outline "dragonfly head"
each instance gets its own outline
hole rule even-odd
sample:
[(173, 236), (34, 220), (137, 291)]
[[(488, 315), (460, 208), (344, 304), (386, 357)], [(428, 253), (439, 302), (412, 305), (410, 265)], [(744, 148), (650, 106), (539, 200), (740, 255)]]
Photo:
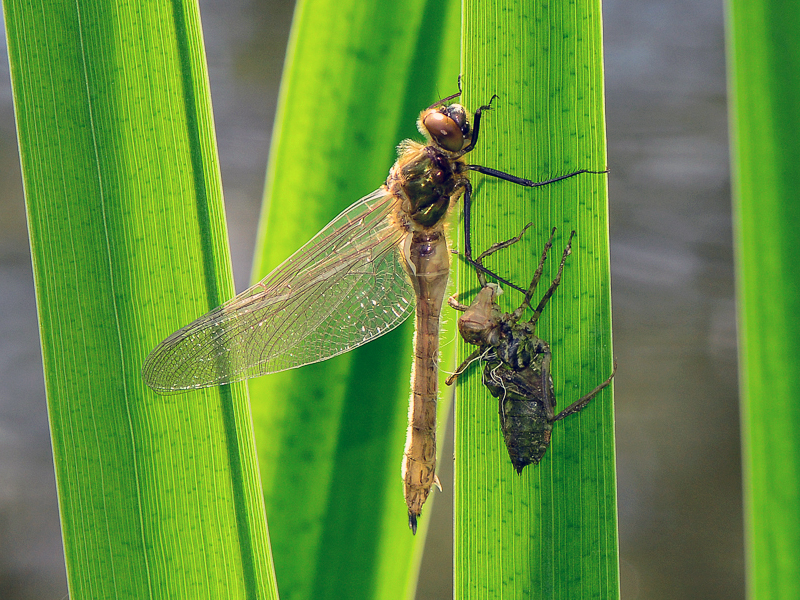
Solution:
[(452, 105), (429, 108), (422, 112), (418, 121), (418, 128), (420, 132), (438, 146), (447, 151), (455, 153), (459, 152), (468, 145), (471, 135), (468, 114), (464, 107), (459, 104), (450, 104)]

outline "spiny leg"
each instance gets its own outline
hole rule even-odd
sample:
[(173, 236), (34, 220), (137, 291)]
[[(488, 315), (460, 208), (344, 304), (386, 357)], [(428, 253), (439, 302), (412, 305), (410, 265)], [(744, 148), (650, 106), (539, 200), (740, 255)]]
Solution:
[(448, 298), (448, 305), (455, 310), (460, 312), (464, 312), (468, 310), (469, 306), (461, 303), (457, 300), (455, 293)]
[[(477, 272), (489, 275), (504, 285), (524, 293), (524, 290), (496, 274), (483, 266), (481, 262), (472, 258), (472, 252), (470, 235), (471, 225), (471, 203), (472, 187), (469, 181), (464, 182), (463, 206), (464, 216), (464, 230), (465, 240), (463, 258), (475, 268)], [(478, 275), (482, 285), (485, 285), (485, 275), (482, 280)]]
[[(473, 187), (467, 180), (464, 184), (463, 204), (464, 224), (464, 258), (476, 269), (492, 276), (502, 283), (524, 293), (522, 289), (491, 272), (472, 258), (471, 233), (471, 212)], [(515, 176), (493, 169), (476, 165), (466, 165), (466, 168), (472, 170), (523, 186), (530, 187), (539, 187), (560, 181), (583, 173), (592, 174), (606, 174), (609, 170), (595, 171), (585, 169), (547, 180), (536, 182)], [(470, 146), (474, 145), (474, 140)]]
[(546, 414), (549, 418), (553, 418), (555, 402), (550, 397), (550, 365), (552, 358), (551, 350), (546, 345), (542, 348), (538, 348), (544, 356), (541, 368), (541, 381), (543, 402)]
[(433, 104), (429, 106), (426, 110), (428, 110), (445, 105), (448, 102), (460, 96), (461, 95), (460, 84), (459, 87), (459, 92), (446, 97), (442, 98)]
[[(507, 248), (520, 241), (525, 232), (532, 226), (532, 223), (528, 223), (523, 228), (518, 235), (505, 241), (496, 243), (479, 255), (475, 260), (475, 262), (483, 266), (483, 260), (500, 250)], [(485, 275), (483, 271), (477, 270), (477, 275), (482, 288), (487, 285)]]
[[(517, 290), (524, 293), (522, 289), (491, 272), (472, 258), (471, 237), (471, 201), (473, 189), (470, 182), (466, 181), (464, 185), (463, 205), (464, 221), (464, 257), (475, 268), (483, 273), (491, 275), (500, 282)], [(526, 187), (540, 187), (582, 174), (606, 174), (609, 170), (596, 171), (585, 169), (579, 170), (568, 174), (538, 182), (516, 176), (494, 169), (478, 165), (465, 165), (466, 169), (475, 171)], [(482, 111), (492, 109), (491, 104), (498, 95), (493, 95), (488, 104), (480, 107), (476, 110), (473, 117), (472, 136), (469, 144), (461, 152), (461, 156), (473, 150), (477, 143)]]
[(464, 247), (464, 259), (475, 268), (482, 286), (485, 286), (485, 275), (488, 274), (501, 283), (524, 293), (522, 289), (489, 270), (478, 260), (472, 259), (471, 236), (471, 200), (473, 188), (470, 182), (466, 181), (464, 185), (463, 201), (465, 242)]
[[(532, 226), (532, 223), (527, 223), (517, 236), (503, 242), (499, 242), (494, 244), (488, 249), (479, 255), (472, 264), (482, 266), (483, 259), (502, 249), (506, 248), (520, 241), (527, 229)], [(483, 351), (480, 349), (475, 351), (466, 358), (451, 376), (447, 378), (446, 384), (451, 385), (456, 379), (468, 366), (472, 362), (478, 358)], [(459, 303), (454, 296), (451, 296), (448, 300), (448, 304), (456, 310), (463, 312), (467, 310), (469, 306)], [(477, 275), (482, 287), (486, 287), (487, 284), (484, 272), (476, 268)]]
[(535, 291), (542, 274), (545, 262), (549, 251), (552, 246), (552, 242), (557, 229), (553, 226), (550, 236), (543, 249), (538, 265), (528, 289), (525, 293), (523, 301), (517, 309), (512, 313), (511, 318), (512, 322), (516, 323), (527, 306), (530, 308), (530, 301)]
[(488, 167), (477, 165), (465, 165), (466, 169), (476, 171), (480, 173), (498, 178), (502, 180), (526, 187), (540, 187), (573, 177), (580, 174), (608, 174), (608, 170), (595, 171), (593, 170), (583, 169), (567, 174), (538, 182), (519, 177)]
[(481, 114), (484, 110), (491, 110), (491, 104), (495, 98), (500, 98), (496, 95), (493, 95), (487, 105), (483, 105), (476, 110), (473, 116), (473, 119), (470, 143), (466, 147), (462, 149), (461, 153), (465, 154), (471, 151), (476, 145), (478, 138)]
[(590, 392), (566, 408), (553, 418), (553, 421), (560, 420), (567, 416), (578, 412), (584, 408), (596, 395), (610, 384), (617, 370), (617, 363), (615, 359), (612, 372), (608, 379), (603, 382)]
[(570, 235), (562, 257), (556, 277), (535, 310), (529, 322), (535, 325), (537, 322), (545, 306), (550, 299), (560, 283), (565, 263), (567, 258), (571, 253), (571, 242), (576, 232), (573, 230)]
[(482, 349), (477, 349), (470, 354), (457, 368), (455, 372), (448, 377), (445, 382), (448, 386), (452, 385), (456, 380), (458, 376), (464, 372), (469, 365), (477, 359), (482, 353)]
[(441, 99), (429, 106), (426, 110), (429, 110), (445, 104), (447, 102), (461, 96), (462, 92), (462, 88), (461, 75), (459, 75), (457, 83), (458, 91), (457, 93), (451, 95)]
[[(522, 178), (491, 168), (478, 165), (464, 165), (468, 170), (472, 170), (526, 187), (540, 187), (582, 174), (606, 174), (609, 170), (597, 171), (585, 169), (557, 177), (537, 182), (528, 179)], [(471, 201), (473, 189), (470, 182), (466, 180), (463, 202), (465, 238), (465, 248), (464, 255), (467, 261), (480, 271), (494, 276), (500, 282), (521, 291), (518, 287), (492, 273), (472, 258), (471, 237)], [(488, 104), (480, 107), (476, 110), (473, 117), (472, 136), (469, 144), (462, 151), (463, 155), (473, 150), (478, 140), (481, 116), (483, 110), (492, 110), (491, 103), (498, 95), (493, 95)]]

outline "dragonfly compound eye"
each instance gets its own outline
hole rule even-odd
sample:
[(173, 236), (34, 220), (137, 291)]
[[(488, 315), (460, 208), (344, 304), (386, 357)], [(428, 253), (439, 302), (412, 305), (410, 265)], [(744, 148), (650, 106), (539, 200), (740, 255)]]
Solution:
[(460, 126), (454, 119), (447, 115), (437, 111), (432, 110), (422, 117), (422, 123), (434, 142), (439, 146), (444, 149), (451, 152), (458, 152), (463, 148), (465, 140), (464, 135)]
[(443, 111), (443, 113), (455, 122), (461, 130), (462, 133), (465, 138), (469, 137), (470, 133), (467, 111), (461, 104), (453, 104), (446, 107)]

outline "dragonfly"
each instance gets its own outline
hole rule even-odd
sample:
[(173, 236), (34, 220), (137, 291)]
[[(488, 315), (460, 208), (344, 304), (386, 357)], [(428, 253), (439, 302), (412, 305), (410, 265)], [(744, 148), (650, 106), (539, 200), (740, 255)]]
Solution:
[[(559, 285), (575, 232), (571, 232), (560, 262), (556, 276), (535, 309), (531, 308), (531, 301), (541, 278), (545, 262), (556, 231), (554, 227), (543, 251), (537, 268), (520, 306), (512, 313), (503, 313), (496, 300), (502, 289), (496, 284), (487, 282), (483, 270), (476, 271), (482, 288), (469, 306), (461, 304), (452, 296), (448, 299), (449, 306), (464, 313), (458, 319), (459, 332), (466, 342), (478, 347), (445, 382), (451, 386), (460, 374), (475, 360), (484, 360), (483, 383), (494, 397), (499, 399), (500, 425), (512, 464), (520, 476), (525, 466), (539, 464), (549, 446), (554, 423), (585, 408), (594, 397), (611, 383), (617, 368), (615, 360), (611, 375), (602, 383), (559, 413), (555, 413), (556, 400), (550, 366), (552, 357), (548, 343), (535, 335), (536, 325), (544, 309)], [(481, 265), (484, 258), (519, 241), (530, 226), (530, 222), (517, 237), (495, 244), (476, 258), (475, 262)], [(533, 313), (530, 320), (519, 322), (526, 309), (532, 309)]]
[(426, 143), (406, 139), (398, 147), (398, 156), (383, 186), (349, 206), (310, 240), (258, 283), (167, 337), (145, 358), (141, 377), (156, 393), (167, 394), (225, 384), (319, 362), (347, 352), (393, 330), (415, 312), (416, 326), (409, 419), (402, 469), (409, 528), (416, 534), (418, 516), (433, 484), (442, 489), (436, 474), (436, 406), (438, 395), (439, 329), (450, 264), (444, 225), (448, 213), (463, 198), (465, 239), (463, 257), (472, 263), (469, 216), (473, 189), (468, 175), (473, 171), (526, 187), (539, 187), (583, 173), (606, 173), (584, 169), (537, 183), (487, 167), (467, 164), (465, 157), (477, 144), (482, 113), (490, 109), (496, 95), (471, 116), (462, 105), (450, 102), (460, 96), (460, 91), (421, 111), (416, 124)]

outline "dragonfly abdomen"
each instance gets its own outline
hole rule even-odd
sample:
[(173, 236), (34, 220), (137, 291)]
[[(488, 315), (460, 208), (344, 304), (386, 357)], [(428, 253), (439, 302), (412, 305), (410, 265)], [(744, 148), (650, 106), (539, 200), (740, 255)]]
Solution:
[(428, 231), (411, 233), (406, 259), (408, 272), (414, 285), (417, 297), (416, 312), (416, 329), (414, 345), (414, 363), (412, 371), (412, 392), (409, 411), (409, 420), (402, 472), (404, 483), (404, 494), (408, 508), (410, 529), (416, 533), (417, 518), (432, 486), (439, 484), (435, 473), (436, 455), (436, 408), (438, 396), (438, 368), (440, 315), (449, 275), (449, 257), (442, 227)]

